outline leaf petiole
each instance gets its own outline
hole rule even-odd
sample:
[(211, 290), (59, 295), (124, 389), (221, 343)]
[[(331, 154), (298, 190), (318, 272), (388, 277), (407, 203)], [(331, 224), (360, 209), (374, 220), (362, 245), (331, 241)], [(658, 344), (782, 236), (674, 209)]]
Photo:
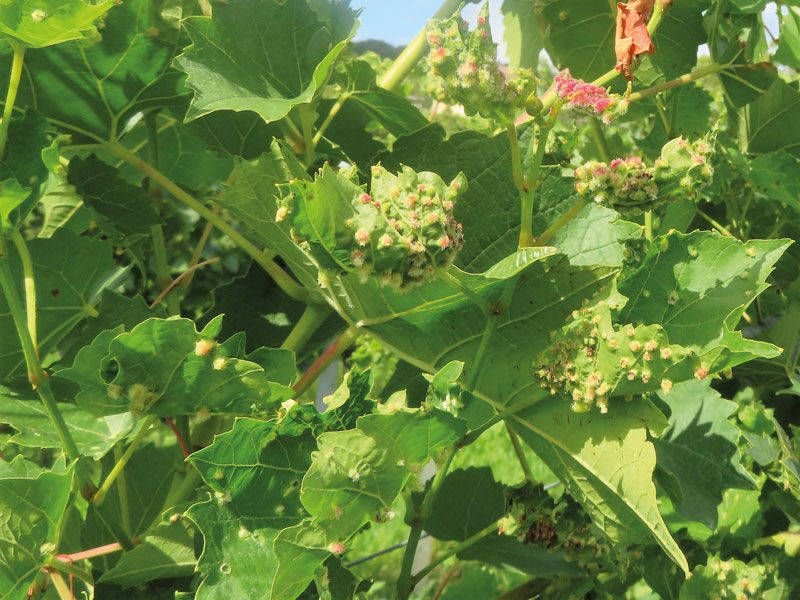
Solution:
[(13, 49), (13, 57), (8, 89), (5, 102), (2, 118), (0, 122), (0, 159), (3, 158), (8, 136), (8, 132), (21, 77), (26, 47), (22, 44), (13, 42), (9, 40), (8, 42)]

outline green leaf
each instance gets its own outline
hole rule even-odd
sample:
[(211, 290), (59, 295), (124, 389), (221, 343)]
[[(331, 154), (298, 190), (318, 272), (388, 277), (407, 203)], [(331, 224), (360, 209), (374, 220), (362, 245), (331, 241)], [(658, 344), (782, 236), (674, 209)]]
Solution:
[(437, 539), (453, 541), (464, 541), (504, 516), (506, 502), (502, 486), (496, 482), (490, 467), (472, 468), (453, 470), (446, 476), (434, 501), (431, 513), (423, 525), (424, 530)]
[[(188, 74), (187, 85), (196, 92), (188, 117), (193, 118), (218, 110), (255, 111), (267, 122), (282, 119), (297, 104), (309, 103), (326, 80), (334, 62), (350, 38), (335, 37), (330, 25), (320, 20), (304, 0), (289, 0), (283, 3), (242, 0), (235, 3), (216, 6), (212, 17), (193, 17), (183, 22), (193, 43), (176, 60), (175, 65)], [(286, 48), (293, 48), (295, 52), (286, 52)]]
[[(130, 411), (137, 415), (146, 414), (169, 416), (194, 413), (201, 408), (228, 414), (245, 414), (276, 409), (279, 403), (292, 395), (291, 389), (269, 381), (261, 365), (231, 356), (231, 350), (196, 331), (193, 321), (177, 318), (167, 320), (152, 318), (136, 326), (129, 333), (103, 332), (91, 345), (79, 351), (71, 368), (59, 371), (58, 377), (78, 383), (81, 388), (75, 399), (77, 404), (95, 415), (110, 415)], [(119, 370), (109, 382), (103, 375), (111, 364)]]
[(305, 523), (282, 530), (275, 539), (274, 548), (275, 553), (279, 560), (279, 566), (272, 586), (270, 590), (270, 598), (297, 598), (308, 586), (317, 571), (331, 554), (328, 548), (328, 539), (330, 532), (318, 527)]
[(506, 53), (509, 63), (509, 71), (513, 73), (520, 68), (528, 68), (536, 71), (539, 64), (539, 54), (543, 47), (543, 43), (539, 27), (539, 17), (535, 3), (525, 0), (504, 0), (502, 7), (504, 31), (503, 38), (507, 45)]
[(675, 232), (659, 238), (652, 244), (641, 266), (619, 285), (620, 292), (630, 299), (619, 315), (619, 322), (646, 323), (661, 323), (671, 343), (680, 345), (701, 355), (718, 349), (727, 324), (735, 325), (742, 310), (767, 287), (765, 281), (773, 266), (791, 242), (784, 240), (754, 240), (746, 243), (714, 233), (697, 231), (689, 234)]
[(45, 238), (50, 237), (59, 229), (63, 227), (77, 234), (85, 232), (91, 226), (92, 212), (84, 206), (83, 201), (76, 193), (75, 188), (61, 178), (58, 183), (49, 187), (42, 197), (40, 201), (44, 211), (44, 221), (38, 237)]
[(87, 3), (82, 0), (10, 0), (0, 5), (0, 31), (28, 47), (40, 48), (72, 40), (90, 39), (98, 36), (97, 30), (93, 23), (114, 5), (113, 0), (105, 0), (96, 4)]
[[(648, 85), (654, 85), (659, 80), (668, 81), (690, 72), (697, 62), (698, 47), (706, 42), (706, 33), (703, 26), (703, 13), (709, 5), (704, 0), (685, 0), (678, 3), (674, 3), (665, 9), (661, 22), (652, 39), (655, 50), (655, 54), (643, 56), (641, 65), (636, 68), (636, 77)], [(654, 73), (646, 73), (652, 67)]]
[[(128, 413), (106, 417), (99, 419), (95, 416), (71, 404), (61, 403), (60, 409), (80, 453), (98, 460), (120, 441), (126, 437), (134, 425), (135, 419)], [(21, 398), (0, 392), (0, 422), (9, 424), (19, 432), (8, 440), (22, 446), (50, 448), (62, 448), (61, 441), (40, 399)]]
[(547, 550), (536, 544), (528, 544), (518, 541), (515, 536), (505, 535), (493, 535), (484, 538), (458, 553), (457, 557), (462, 560), (468, 560), (491, 564), (497, 567), (510, 567), (534, 577), (555, 577), (560, 575), (577, 576), (583, 573), (582, 569), (577, 565), (568, 561), (564, 554)]
[(414, 411), (402, 410), (389, 415), (373, 414), (360, 418), (354, 430), (325, 433), (318, 438), (319, 451), (313, 453), (311, 466), (303, 480), (301, 498), (305, 508), (327, 532), (328, 536), (339, 541), (345, 540), (371, 518), (384, 519), (383, 513), (388, 512), (413, 473), (418, 473), (422, 466), (446, 447), (459, 439), (466, 431), (463, 421), (439, 410), (426, 414), (419, 410)]
[(43, 472), (34, 478), (0, 478), (0, 512), (3, 516), (3, 534), (0, 539), (0, 598), (9, 600), (24, 597), (44, 563), (47, 550), (41, 547), (46, 543), (56, 543), (59, 523), (67, 507), (72, 487), (72, 471), (64, 473)]
[(687, 573), (689, 569), (684, 555), (670, 534), (659, 513), (655, 487), (652, 478), (656, 462), (655, 448), (647, 439), (648, 428), (654, 428), (657, 434), (663, 427), (663, 417), (649, 402), (638, 400), (623, 404), (612, 404), (606, 416), (594, 412), (575, 414), (561, 399), (545, 399), (513, 418), (514, 428), (564, 484), (569, 493), (582, 504), (593, 520), (613, 542), (628, 544), (657, 542), (668, 556)]
[(150, 236), (150, 227), (163, 223), (152, 201), (145, 190), (123, 180), (117, 170), (99, 159), (94, 154), (85, 159), (76, 157), (71, 160), (69, 166), (68, 182), (75, 187), (78, 194), (83, 197), (84, 205), (91, 210), (100, 232), (108, 238), (112, 244), (119, 246), (129, 246), (140, 240)]
[(29, 108), (22, 119), (12, 119), (9, 126), (7, 144), (12, 151), (6, 152), (0, 160), (0, 226), (6, 228), (10, 226), (20, 226), (40, 198), (39, 193), (48, 180), (48, 169), (42, 158), (43, 149), (50, 145), (48, 134), (50, 127), (45, 119), (38, 113)]
[(356, 91), (348, 95), (345, 105), (352, 105), (369, 117), (384, 126), (389, 133), (396, 136), (409, 134), (429, 125), (429, 121), (422, 114), (408, 99), (383, 89), (376, 89), (367, 91)]
[(558, 69), (569, 68), (574, 77), (588, 81), (594, 80), (614, 66), (615, 61), (614, 44), (616, 5), (605, 0), (557, 0), (542, 7), (542, 15), (549, 27), (549, 34), (545, 41), (545, 48)]
[(558, 250), (554, 247), (537, 247), (533, 248), (521, 248), (515, 253), (501, 260), (485, 272), (483, 276), (489, 279), (508, 279), (520, 273), (534, 262), (541, 260), (556, 253)]
[(212, 445), (192, 455), (192, 461), (214, 493), (214, 499), (193, 506), (188, 514), (205, 536), (205, 545), (198, 564), (198, 570), (206, 576), (196, 596), (201, 600), (249, 596), (252, 590), (270, 591), (279, 565), (273, 546), (273, 540), (281, 530), (299, 523), (304, 513), (299, 497), (300, 479), (309, 466), (314, 440), (308, 431), (298, 436), (281, 435), (273, 422), (241, 418), (236, 421), (232, 430), (217, 437)]
[(187, 529), (185, 522), (179, 522), (161, 525), (148, 535), (142, 543), (122, 554), (119, 561), (110, 569), (104, 572), (98, 580), (98, 584), (116, 585), (126, 589), (159, 579), (167, 579), (175, 577), (185, 577), (193, 574), (196, 565), (193, 536)]
[(571, 221), (554, 236), (552, 243), (560, 252), (567, 255), (571, 265), (591, 265), (620, 266), (624, 265), (625, 241), (639, 239), (642, 235), (642, 226), (626, 221), (614, 210), (592, 203), (583, 208)]
[(747, 106), (745, 116), (747, 136), (747, 151), (756, 155), (784, 150), (800, 158), (800, 107), (800, 92), (777, 77), (767, 91)]
[(728, 149), (732, 161), (745, 180), (751, 184), (756, 191), (773, 200), (785, 203), (800, 214), (800, 164), (796, 157), (783, 150), (773, 153), (761, 155), (749, 160), (733, 149)]
[[(148, 109), (167, 107), (185, 107), (186, 92), (181, 83), (182, 74), (169, 68), (178, 47), (178, 33), (163, 21), (149, 0), (126, 0), (110, 10), (104, 19), (103, 40), (90, 45), (76, 40), (25, 54), (25, 69), (16, 103), (32, 105), (44, 115), (78, 129), (76, 135), (86, 132), (104, 139), (116, 138), (127, 121), (135, 114)], [(0, 80), (8, 81), (10, 61), (7, 51), (0, 46)]]
[[(659, 158), (663, 146), (672, 138), (682, 136), (692, 141), (702, 138), (708, 132), (712, 115), (711, 104), (713, 99), (710, 93), (697, 84), (681, 86), (665, 96), (661, 101), (663, 113), (657, 114), (652, 117), (652, 128), (647, 136), (638, 143), (649, 158), (654, 159)], [(669, 133), (665, 128), (665, 122), (669, 124)]]
[[(62, 229), (49, 238), (32, 240), (28, 243), (36, 279), (37, 299), (37, 326), (40, 351), (43, 355), (83, 319), (96, 313), (94, 305), (103, 289), (113, 282), (110, 278), (115, 267), (109, 246), (100, 241), (79, 237), (73, 233)], [(0, 372), (3, 378), (9, 378), (24, 367), (24, 359), (15, 330), (6, 299), (0, 295), (0, 331), (9, 332), (0, 337)], [(9, 257), (18, 288), (22, 289), (23, 274), (21, 262), (16, 252)]]
[(713, 530), (717, 525), (717, 506), (721, 502), (724, 490), (730, 488), (755, 489), (755, 482), (740, 463), (741, 456), (738, 448), (739, 430), (727, 420), (737, 404), (724, 399), (704, 381), (690, 381), (677, 386), (668, 394), (658, 394), (662, 401), (668, 405), (671, 411), (668, 428), (660, 437), (653, 440), (657, 456), (658, 466), (666, 471), (679, 482), (681, 498), (673, 498), (674, 507), (683, 518), (702, 522)]
[(773, 58), (777, 62), (796, 69), (800, 66), (800, 11), (796, 8), (789, 8), (787, 12), (780, 11), (779, 17), (780, 21), (780, 32), (778, 48)]
[(213, 112), (183, 124), (182, 128), (198, 139), (207, 147), (221, 154), (250, 160), (258, 158), (261, 154), (270, 151), (270, 140), (281, 135), (280, 128), (275, 124), (267, 124), (255, 113), (250, 112), (222, 111)]

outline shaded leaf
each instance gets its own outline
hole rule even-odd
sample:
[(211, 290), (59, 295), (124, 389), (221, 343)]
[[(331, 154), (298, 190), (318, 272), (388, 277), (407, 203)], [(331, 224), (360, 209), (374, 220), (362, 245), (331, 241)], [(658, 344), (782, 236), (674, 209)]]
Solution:
[(747, 149), (749, 153), (760, 154), (784, 150), (800, 158), (800, 92), (777, 77), (769, 88), (746, 108)]
[(457, 554), (458, 559), (478, 561), (501, 567), (510, 567), (535, 577), (553, 577), (561, 575), (578, 576), (584, 572), (575, 564), (568, 561), (564, 555), (560, 553), (549, 551), (535, 544), (526, 544), (517, 540), (514, 536), (504, 535), (492, 535), (482, 539)]

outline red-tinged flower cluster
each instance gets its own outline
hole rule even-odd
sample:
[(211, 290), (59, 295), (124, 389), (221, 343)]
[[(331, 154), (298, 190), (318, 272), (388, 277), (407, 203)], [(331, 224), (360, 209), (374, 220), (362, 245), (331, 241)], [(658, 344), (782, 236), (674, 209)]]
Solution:
[(623, 114), (627, 111), (629, 103), (628, 99), (617, 94), (611, 94), (603, 87), (594, 85), (568, 76), (558, 75), (555, 79), (556, 90), (559, 97), (565, 101), (570, 108), (584, 114), (601, 118), (605, 123), (609, 123), (615, 118)]

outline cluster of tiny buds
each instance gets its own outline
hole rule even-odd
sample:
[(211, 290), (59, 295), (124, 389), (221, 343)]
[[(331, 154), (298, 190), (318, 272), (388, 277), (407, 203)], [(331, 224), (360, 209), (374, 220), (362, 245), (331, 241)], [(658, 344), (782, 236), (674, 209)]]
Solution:
[(556, 75), (555, 81), (556, 91), (559, 97), (564, 100), (569, 108), (590, 116), (598, 117), (607, 124), (627, 111), (629, 103), (627, 97), (609, 93), (606, 88), (572, 78), (569, 73)]
[(640, 157), (631, 157), (624, 159), (615, 159), (608, 164), (597, 161), (591, 161), (575, 169), (575, 189), (581, 195), (591, 195), (594, 201), (600, 204), (607, 204), (617, 208), (639, 208), (651, 206), (657, 199), (659, 192), (658, 186), (654, 181), (652, 170), (646, 166)]

